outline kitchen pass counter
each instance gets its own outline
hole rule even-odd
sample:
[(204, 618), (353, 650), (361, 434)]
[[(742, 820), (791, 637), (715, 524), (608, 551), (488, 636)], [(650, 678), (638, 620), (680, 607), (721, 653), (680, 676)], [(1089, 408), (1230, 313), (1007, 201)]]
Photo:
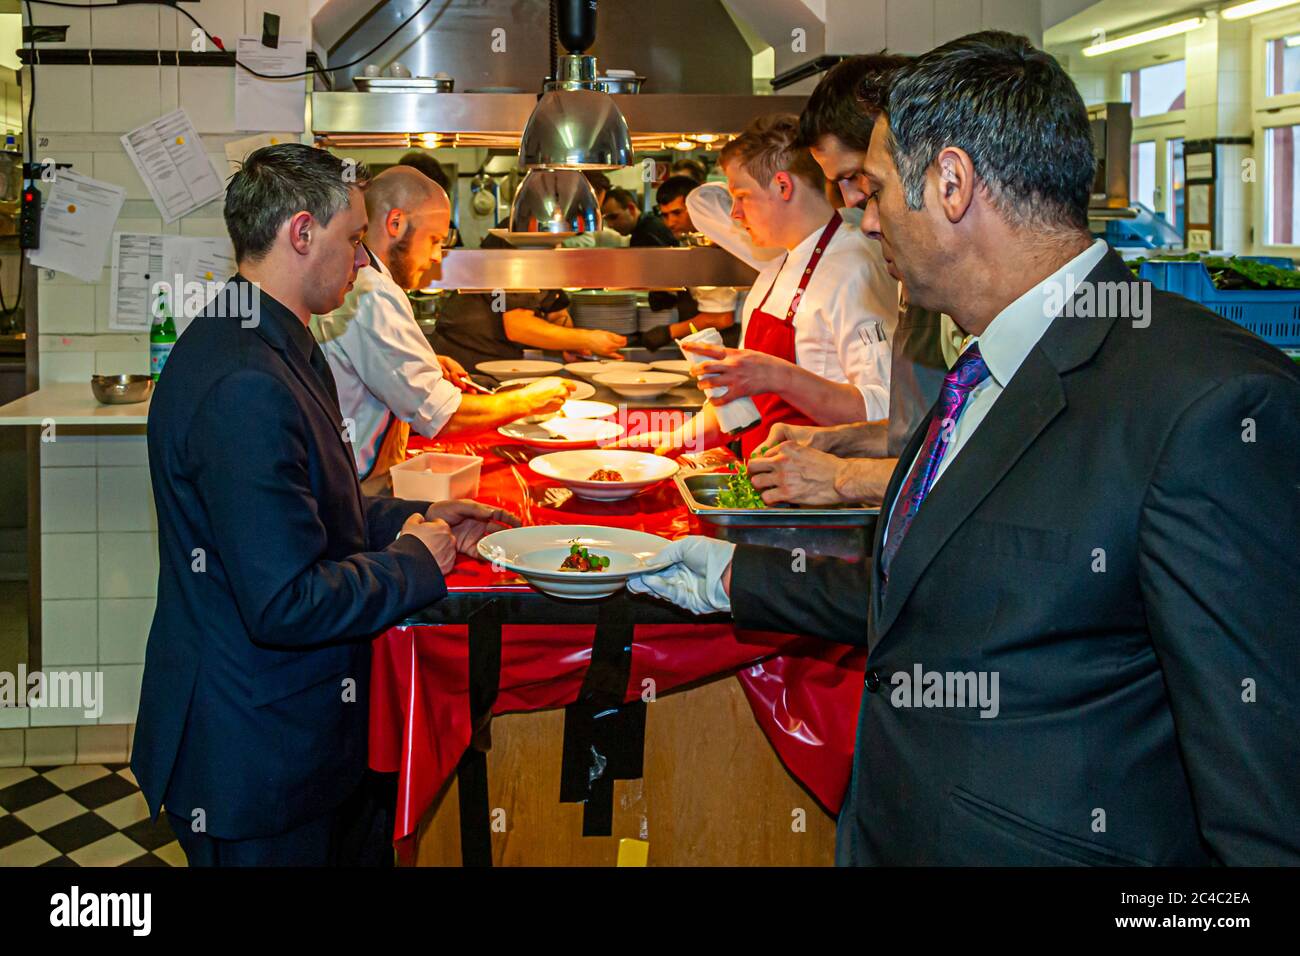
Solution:
[(143, 425), (147, 423), (150, 401), (124, 405), (102, 405), (94, 398), (89, 382), (49, 384), (32, 393), (0, 407), (0, 425), (39, 426), (52, 420), (58, 425)]

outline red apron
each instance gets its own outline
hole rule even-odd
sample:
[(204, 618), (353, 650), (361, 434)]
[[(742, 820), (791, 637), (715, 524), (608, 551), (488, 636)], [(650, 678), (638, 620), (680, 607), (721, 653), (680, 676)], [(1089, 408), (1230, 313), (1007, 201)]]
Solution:
[[(825, 251), (842, 220), (837, 210), (819, 238), (784, 317), (780, 318), (763, 310), (784, 266), (784, 261), (763, 299), (750, 315), (742, 344), (744, 348), (751, 349), (797, 364), (796, 359), (794, 319), (802, 297)], [(751, 396), (762, 417), (758, 425), (747, 430), (740, 436), (743, 456), (747, 459), (765, 438), (773, 425), (778, 422), (815, 426), (814, 421), (786, 401), (778, 393), (764, 393)]]

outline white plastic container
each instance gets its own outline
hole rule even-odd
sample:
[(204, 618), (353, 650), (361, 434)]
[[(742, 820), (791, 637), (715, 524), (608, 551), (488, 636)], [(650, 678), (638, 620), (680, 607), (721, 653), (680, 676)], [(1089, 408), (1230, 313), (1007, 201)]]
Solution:
[(390, 471), (392, 479), (394, 497), (407, 500), (438, 501), (473, 497), (478, 492), (482, 462), (482, 457), (433, 452), (426, 452), (393, 466)]
[[(752, 426), (761, 420), (761, 416), (751, 398), (743, 397), (720, 406), (713, 406), (721, 428), (728, 434), (735, 434)], [(724, 344), (720, 333), (716, 328), (708, 327), (677, 340), (680, 346), (686, 343), (698, 343), (723, 348)], [(693, 365), (711, 360), (708, 357), (682, 349), (683, 357)], [(700, 383), (705, 395), (711, 398), (716, 394), (725, 394), (725, 387), (711, 389)]]

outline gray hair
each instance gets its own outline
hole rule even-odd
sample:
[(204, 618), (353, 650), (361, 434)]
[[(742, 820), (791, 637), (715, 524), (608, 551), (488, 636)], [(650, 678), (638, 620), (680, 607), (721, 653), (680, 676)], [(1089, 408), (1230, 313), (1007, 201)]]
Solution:
[(230, 178), (225, 195), (224, 218), (238, 261), (260, 259), (270, 251), (280, 227), (295, 214), (305, 210), (324, 225), (337, 213), (349, 206), (351, 189), (364, 186), (369, 176), (364, 165), (340, 159), (324, 150), (302, 144), (288, 143), (263, 147), (250, 154), (236, 173)]
[(932, 50), (900, 70), (890, 90), (887, 108), (893, 155), (910, 209), (922, 209), (926, 171), (942, 149), (952, 146), (965, 150), (998, 211), (1012, 223), (1052, 230), (1087, 228), (1087, 211), (1096, 169), (1087, 110), (1075, 84), (1052, 56), (1034, 47), (1027, 38), (995, 30), (965, 36)]

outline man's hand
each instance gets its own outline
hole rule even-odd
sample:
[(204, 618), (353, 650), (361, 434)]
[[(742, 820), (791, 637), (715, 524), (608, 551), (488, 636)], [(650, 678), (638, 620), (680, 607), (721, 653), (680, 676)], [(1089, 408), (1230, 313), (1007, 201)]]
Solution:
[[(792, 363), (755, 350), (722, 348), (698, 343), (683, 343), (682, 350), (710, 357), (710, 360), (693, 365), (690, 372), (698, 379), (700, 387), (708, 391), (710, 400), (714, 406), (720, 406), (742, 397), (781, 391)], [(711, 390), (724, 388), (725, 394), (714, 394)]]
[(455, 551), (470, 556), (477, 556), (476, 546), (481, 538), (491, 529), (491, 525), (496, 523), (511, 527), (521, 526), (521, 520), (511, 512), (466, 499), (455, 499), (433, 503), (426, 512), (425, 518), (430, 522), (446, 523), (454, 540)]
[(747, 470), (755, 488), (768, 505), (783, 503), (824, 506), (844, 504), (844, 500), (836, 486), (836, 477), (845, 461), (799, 442), (786, 441), (761, 456), (750, 457)]
[(773, 450), (784, 442), (797, 442), (819, 451), (834, 453), (830, 445), (833, 432), (828, 427), (799, 425), (782, 422), (778, 422), (772, 426), (760, 449)]
[(466, 370), (455, 360), (447, 355), (438, 354), (437, 359), (444, 378), (463, 391), (467, 391), (468, 387), (465, 383), (469, 376)]
[(736, 548), (735, 544), (701, 536), (690, 536), (671, 542), (661, 555), (674, 563), (662, 571), (634, 576), (627, 581), (628, 591), (653, 595), (698, 614), (730, 611), (730, 579), (732, 558)]
[(604, 330), (584, 330), (585, 346), (587, 350), (596, 355), (618, 360), (624, 359), (619, 349), (626, 347), (627, 341), (626, 337)]
[(516, 395), (526, 410), (524, 414), (541, 414), (559, 411), (569, 396), (576, 388), (576, 383), (557, 377), (547, 377), (530, 383), (517, 391)]
[(444, 576), (451, 571), (456, 559), (456, 543), (448, 523), (443, 520), (427, 520), (416, 512), (404, 522), (398, 536), (411, 535), (419, 539), (426, 547), (437, 563)]

